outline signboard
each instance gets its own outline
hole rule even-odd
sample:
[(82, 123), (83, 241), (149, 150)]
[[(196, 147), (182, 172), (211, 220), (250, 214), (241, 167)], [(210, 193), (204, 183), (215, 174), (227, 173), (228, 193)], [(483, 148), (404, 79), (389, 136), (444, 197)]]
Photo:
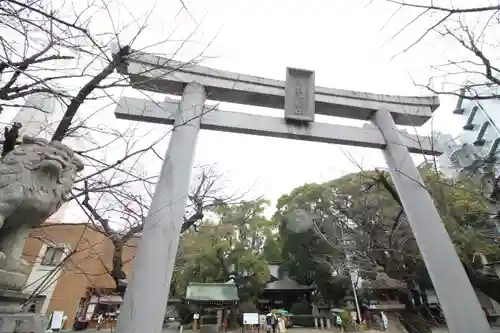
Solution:
[(243, 324), (246, 325), (258, 325), (259, 323), (259, 314), (257, 313), (244, 313), (243, 316)]
[(291, 68), (287, 68), (286, 73), (285, 98), (285, 119), (309, 122), (314, 122), (315, 108), (315, 75), (314, 71)]
[(55, 330), (61, 330), (62, 328), (64, 311), (54, 311), (52, 315), (50, 327), (50, 329)]
[(194, 315), (193, 313), (193, 318), (194, 320), (198, 320), (200, 316), (199, 313), (195, 313)]

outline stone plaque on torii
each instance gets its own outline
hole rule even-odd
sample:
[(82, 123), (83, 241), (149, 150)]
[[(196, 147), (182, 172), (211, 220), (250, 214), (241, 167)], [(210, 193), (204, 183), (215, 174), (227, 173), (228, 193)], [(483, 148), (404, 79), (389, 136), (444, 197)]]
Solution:
[[(174, 125), (171, 137), (142, 237), (134, 260), (133, 269), (119, 317), (117, 333), (160, 333), (164, 316), (185, 207), (198, 132), (203, 129), (382, 149), (395, 185), (432, 280), (451, 333), (490, 333), (490, 328), (449, 236), (410, 156), (410, 152), (437, 155), (431, 139), (400, 132), (395, 125), (420, 126), (426, 122), (439, 105), (438, 97), (403, 97), (317, 87), (314, 82), (314, 72), (300, 69), (287, 68), (286, 82), (180, 63), (150, 54), (134, 51), (131, 59), (118, 70), (128, 76), (136, 89), (183, 96), (180, 103), (170, 101), (158, 102), (133, 98), (121, 98), (115, 113), (117, 118)], [(246, 114), (205, 106), (206, 98), (211, 100), (267, 107), (285, 111), (285, 118)], [(314, 113), (370, 121), (374, 124), (362, 127), (346, 126), (314, 122)]]

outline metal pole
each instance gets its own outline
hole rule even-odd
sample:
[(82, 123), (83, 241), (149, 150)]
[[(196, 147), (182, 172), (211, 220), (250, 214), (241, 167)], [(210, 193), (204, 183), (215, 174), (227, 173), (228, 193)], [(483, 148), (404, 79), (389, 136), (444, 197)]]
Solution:
[(374, 124), (378, 126), (387, 143), (386, 147), (383, 151), (396, 189), (401, 199), (402, 204), (432, 281), (447, 323), (449, 333), (489, 333), (491, 329), (463, 267), (458, 257), (454, 246), (444, 226), (439, 214), (407, 149), (402, 143), (399, 132), (391, 115), (387, 110), (380, 110), (375, 113), (373, 120)]
[(149, 213), (147, 218), (134, 261), (132, 273), (125, 294), (116, 329), (117, 333), (161, 333), (169, 294), (170, 284), (174, 266), (189, 187), (192, 166), (197, 138), (199, 132), (202, 112), (206, 96), (203, 86), (197, 83), (189, 83), (185, 88), (176, 116), (174, 126)]
[[(346, 248), (345, 246), (344, 251), (346, 258), (347, 266), (349, 277), (350, 282), (354, 297), (358, 318), (358, 322), (361, 323), (361, 314), (357, 294), (354, 283), (352, 278), (351, 271), (350, 259), (349, 255), (347, 251), (347, 246)], [(344, 236), (343, 225), (341, 222), (340, 226), (341, 236), (342, 241), (346, 246), (346, 242)]]

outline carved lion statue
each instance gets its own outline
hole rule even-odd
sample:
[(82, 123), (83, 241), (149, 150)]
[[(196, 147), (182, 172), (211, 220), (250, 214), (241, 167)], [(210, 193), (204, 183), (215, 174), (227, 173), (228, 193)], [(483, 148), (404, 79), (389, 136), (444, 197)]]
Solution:
[(20, 262), (25, 240), (32, 228), (40, 225), (60, 208), (65, 198), (70, 192), (77, 173), (83, 169), (82, 163), (71, 149), (58, 142), (50, 142), (43, 139), (24, 136), (22, 143), (0, 160), (0, 261), (7, 260), (13, 262)]

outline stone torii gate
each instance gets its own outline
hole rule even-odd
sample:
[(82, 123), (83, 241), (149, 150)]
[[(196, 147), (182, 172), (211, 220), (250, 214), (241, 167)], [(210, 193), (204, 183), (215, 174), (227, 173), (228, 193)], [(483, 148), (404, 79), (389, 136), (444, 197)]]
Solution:
[[(431, 140), (406, 133), (402, 136), (396, 125), (420, 126), (428, 120), (439, 104), (438, 97), (409, 97), (382, 95), (318, 87), (314, 84), (314, 72), (288, 68), (286, 82), (228, 72), (200, 66), (191, 66), (145, 53), (134, 51), (131, 59), (119, 68), (119, 72), (128, 75), (135, 88), (167, 94), (182, 95), (180, 103), (169, 101), (160, 102), (122, 97), (115, 112), (117, 118), (175, 125), (134, 262), (133, 269), (117, 324), (117, 333), (160, 333), (164, 316), (185, 207), (198, 132), (202, 129), (348, 145), (382, 149), (395, 185), (432, 280), (451, 333), (490, 333), (490, 328), (449, 236), (410, 156), (409, 152), (437, 155)], [(286, 111), (284, 118), (230, 112), (204, 106), (207, 98), (211, 100), (267, 107)], [(314, 122), (314, 113), (370, 121), (374, 124), (362, 127), (344, 126)]]

